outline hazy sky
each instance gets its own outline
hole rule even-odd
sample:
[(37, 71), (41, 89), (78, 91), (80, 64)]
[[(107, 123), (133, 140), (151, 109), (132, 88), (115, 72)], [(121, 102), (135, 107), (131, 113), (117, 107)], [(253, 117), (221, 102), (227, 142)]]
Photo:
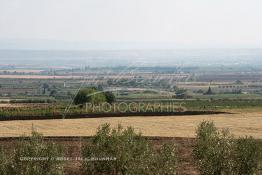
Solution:
[(175, 46), (192, 47), (251, 47), (262, 48), (262, 0), (0, 0), (0, 39), (47, 40), (55, 40), (88, 42), (145, 43), (167, 43)]

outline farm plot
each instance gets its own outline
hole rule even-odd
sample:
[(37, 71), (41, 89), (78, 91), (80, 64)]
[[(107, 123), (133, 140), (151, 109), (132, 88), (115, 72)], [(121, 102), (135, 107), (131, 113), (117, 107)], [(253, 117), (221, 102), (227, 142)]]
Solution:
[(146, 136), (176, 137), (195, 137), (195, 130), (198, 124), (204, 120), (212, 120), (218, 128), (228, 128), (234, 135), (239, 136), (249, 135), (262, 140), (262, 112), (256, 112), (241, 112), (234, 114), (203, 115), (193, 116), (172, 116), (158, 117), (154, 116), (150, 117), (126, 117), (116, 118), (112, 117), (108, 118), (98, 118), (80, 119), (38, 120), (16, 121), (0, 121), (0, 137), (16, 137), (22, 135), (29, 135), (33, 129), (44, 134), (44, 136), (91, 136), (95, 133), (98, 126), (104, 123), (110, 123), (113, 127), (121, 123), (124, 127), (129, 126), (133, 126), (137, 131), (141, 131)]

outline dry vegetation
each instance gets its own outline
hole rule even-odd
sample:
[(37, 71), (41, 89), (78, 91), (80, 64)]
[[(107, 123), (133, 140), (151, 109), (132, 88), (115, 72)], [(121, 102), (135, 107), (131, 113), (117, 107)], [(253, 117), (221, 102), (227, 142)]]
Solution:
[(17, 121), (0, 121), (0, 133), (1, 137), (14, 137), (19, 136), (22, 134), (29, 135), (33, 128), (39, 132), (43, 133), (46, 136), (89, 136), (94, 135), (98, 126), (104, 123), (109, 123), (115, 126), (120, 123), (124, 126), (133, 126), (137, 131), (141, 131), (146, 136), (176, 137), (195, 137), (195, 130), (198, 124), (204, 120), (213, 120), (218, 128), (229, 128), (234, 135), (239, 136), (249, 135), (262, 140), (262, 112), (255, 111), (257, 112), (247, 112), (249, 113), (242, 112), (234, 114), (205, 115), (193, 116), (185, 116), (145, 117), (133, 117), (111, 118), (99, 118), (54, 120), (39, 120)]

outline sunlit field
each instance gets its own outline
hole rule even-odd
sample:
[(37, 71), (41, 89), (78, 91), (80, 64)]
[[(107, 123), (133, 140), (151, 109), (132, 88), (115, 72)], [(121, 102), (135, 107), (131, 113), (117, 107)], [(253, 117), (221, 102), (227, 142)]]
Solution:
[(23, 134), (30, 135), (33, 129), (44, 134), (44, 136), (91, 136), (95, 133), (98, 126), (104, 123), (109, 123), (113, 126), (120, 124), (124, 126), (133, 126), (137, 131), (141, 131), (146, 136), (176, 137), (195, 137), (195, 130), (198, 124), (204, 120), (214, 121), (218, 128), (228, 128), (234, 135), (239, 136), (249, 135), (262, 140), (262, 112), (254, 111), (252, 112), (237, 112), (233, 114), (206, 115), (188, 116), (176, 116), (140, 117), (102, 118), (78, 119), (40, 120), (14, 121), (0, 121), (0, 133), (1, 137), (16, 137)]

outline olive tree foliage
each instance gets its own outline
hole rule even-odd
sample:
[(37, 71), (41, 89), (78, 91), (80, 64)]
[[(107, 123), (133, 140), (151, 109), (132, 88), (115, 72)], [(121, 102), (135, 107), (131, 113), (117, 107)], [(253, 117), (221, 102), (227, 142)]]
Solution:
[(196, 140), (196, 145), (194, 149), (194, 155), (197, 159), (199, 168), (201, 174), (206, 175), (251, 175), (258, 174), (259, 170), (259, 166), (261, 163), (261, 144), (260, 144), (252, 138), (248, 137), (236, 139), (230, 134), (228, 130), (222, 130), (220, 133), (215, 126), (213, 122), (204, 121), (198, 126)]
[(58, 146), (51, 143), (45, 143), (41, 134), (33, 132), (31, 138), (21, 138), (16, 144), (13, 154), (8, 156), (1, 151), (0, 154), (0, 174), (3, 175), (59, 175), (63, 174), (62, 162), (57, 159), (58, 157), (62, 157), (62, 148)]
[[(133, 128), (129, 127), (127, 129), (123, 129), (120, 125), (117, 128), (111, 129), (109, 124), (105, 124), (100, 126), (95, 136), (84, 145), (82, 152), (82, 156), (87, 160), (97, 159), (99, 160), (87, 161), (83, 161), (82, 168), (83, 174), (98, 175), (106, 174), (119, 175), (127, 175), (125, 174), (136, 175), (140, 174), (147, 175), (155, 174), (158, 175), (169, 175), (176, 174), (176, 149), (175, 145), (171, 144), (166, 144), (162, 146), (158, 152), (154, 150), (151, 144), (143, 137), (135, 132)], [(104, 158), (111, 158), (107, 161), (100, 160)]]
[[(241, 137), (240, 138), (236, 140), (235, 150), (236, 154), (235, 160), (236, 164), (235, 171), (236, 169), (236, 174), (242, 174), (246, 175), (257, 174), (262, 174), (262, 143), (258, 143), (256, 140), (251, 137), (246, 137)], [(260, 168), (260, 172), (259, 170)]]
[(11, 166), (9, 158), (4, 154), (3, 149), (1, 146), (0, 151), (0, 175), (7, 175), (11, 174), (9, 172), (9, 168), (11, 168)]
[(230, 136), (228, 134), (225, 130), (221, 136), (213, 122), (202, 122), (198, 128), (197, 132), (196, 147), (194, 151), (194, 152), (196, 156), (199, 160), (199, 165), (201, 173), (202, 174), (210, 175), (221, 174), (229, 174), (232, 170), (232, 163), (230, 158), (229, 158), (232, 154), (231, 149), (232, 151), (232, 140)]

